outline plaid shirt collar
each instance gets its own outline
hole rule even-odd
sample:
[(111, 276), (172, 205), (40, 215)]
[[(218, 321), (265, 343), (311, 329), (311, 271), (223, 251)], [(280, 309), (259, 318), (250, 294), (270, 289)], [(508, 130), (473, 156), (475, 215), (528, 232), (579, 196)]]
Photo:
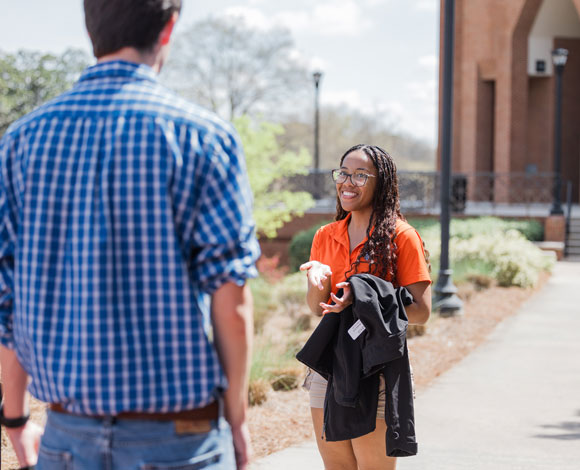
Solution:
[(81, 75), (79, 79), (79, 83), (85, 82), (91, 80), (103, 78), (132, 78), (138, 80), (145, 80), (158, 83), (158, 75), (150, 66), (122, 60), (113, 60), (99, 63), (86, 69)]

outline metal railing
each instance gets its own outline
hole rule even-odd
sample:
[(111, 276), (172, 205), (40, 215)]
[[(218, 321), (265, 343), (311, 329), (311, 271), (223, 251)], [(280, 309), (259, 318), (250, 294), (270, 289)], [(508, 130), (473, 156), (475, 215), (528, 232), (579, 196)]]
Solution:
[[(457, 213), (470, 212), (478, 208), (491, 214), (497, 213), (507, 206), (518, 207), (529, 214), (537, 207), (545, 211), (545, 205), (550, 204), (553, 196), (554, 173), (533, 173), (515, 172), (507, 173), (475, 172), (473, 173), (457, 173), (452, 175), (451, 200), (452, 210)], [(424, 213), (437, 212), (439, 208), (440, 192), (440, 177), (438, 172), (421, 172), (399, 171), (399, 189), (401, 205), (404, 212), (420, 212)], [(334, 200), (336, 192), (329, 170), (310, 171), (309, 175), (295, 176), (289, 183), (292, 189), (310, 192), (318, 200)]]

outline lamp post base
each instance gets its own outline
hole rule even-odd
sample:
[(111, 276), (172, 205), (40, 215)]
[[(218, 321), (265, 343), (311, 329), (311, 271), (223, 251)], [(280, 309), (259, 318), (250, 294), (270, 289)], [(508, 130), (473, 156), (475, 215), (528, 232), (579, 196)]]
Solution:
[(434, 309), (438, 312), (441, 317), (450, 317), (461, 316), (464, 314), (463, 309), (463, 301), (455, 294), (453, 294), (448, 296), (439, 298), (435, 301)]
[(463, 301), (456, 295), (457, 289), (452, 281), (452, 269), (440, 271), (437, 284), (434, 289), (436, 295), (433, 309), (439, 312), (440, 316), (445, 317), (463, 316)]

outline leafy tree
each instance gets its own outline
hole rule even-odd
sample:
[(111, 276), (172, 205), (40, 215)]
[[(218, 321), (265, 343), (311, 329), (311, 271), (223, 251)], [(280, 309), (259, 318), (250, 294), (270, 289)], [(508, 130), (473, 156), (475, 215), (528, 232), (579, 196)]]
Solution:
[(187, 98), (211, 109), (225, 118), (231, 120), (244, 114), (274, 116), (279, 112), (283, 103), (285, 111), (300, 100), (300, 95), (308, 96), (305, 92), (310, 91), (311, 85), (308, 73), (295, 56), (293, 40), (288, 30), (277, 28), (259, 30), (248, 27), (242, 18), (209, 18), (197, 22), (176, 38), (171, 55), (162, 75), (171, 87)]
[(289, 180), (292, 176), (307, 173), (307, 166), (311, 162), (311, 157), (305, 149), (294, 152), (281, 150), (277, 138), (284, 133), (282, 125), (265, 122), (254, 124), (248, 116), (242, 116), (233, 121), (240, 135), (244, 148), (250, 182), (254, 195), (254, 214), (259, 234), (270, 238), (275, 236), (278, 229), (295, 216), (300, 216), (315, 203), (310, 193), (298, 192), (287, 189)]
[(48, 54), (35, 51), (28, 51), (22, 50), (13, 54), (0, 52), (0, 135), (2, 135), (11, 123), (50, 99), (70, 88), (80, 73), (89, 63), (87, 55), (81, 50), (69, 49), (61, 55)]

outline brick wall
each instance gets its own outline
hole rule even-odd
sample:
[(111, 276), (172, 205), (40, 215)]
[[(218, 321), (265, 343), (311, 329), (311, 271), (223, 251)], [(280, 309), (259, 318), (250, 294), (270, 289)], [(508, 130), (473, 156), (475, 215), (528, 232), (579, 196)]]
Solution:
[[(489, 169), (498, 172), (525, 171), (529, 164), (534, 164), (539, 171), (553, 171), (553, 146), (554, 78), (529, 78), (527, 71), (527, 51), (529, 34), (543, 0), (456, 0), (456, 8), (453, 107), (453, 172), (464, 172)], [(556, 38), (555, 46), (570, 49), (569, 61), (564, 74), (562, 167), (564, 176), (574, 182), (574, 201), (580, 200), (580, 86), (580, 39)], [(443, 62), (444, 0), (440, 0), (441, 13), (440, 58)], [(495, 194), (497, 202), (509, 202), (508, 190)], [(442, 96), (442, 67), (440, 67), (440, 104)], [(573, 1), (580, 15), (580, 0)], [(438, 149), (438, 164), (440, 168), (441, 155)], [(493, 98), (489, 97), (493, 82)], [(493, 133), (488, 129), (491, 122), (493, 126)], [(441, 135), (441, 105), (439, 110)], [(493, 110), (488, 110), (493, 99)], [(494, 119), (488, 118), (491, 111)], [(489, 162), (491, 152), (493, 164)], [(482, 139), (494, 141), (485, 143)]]

